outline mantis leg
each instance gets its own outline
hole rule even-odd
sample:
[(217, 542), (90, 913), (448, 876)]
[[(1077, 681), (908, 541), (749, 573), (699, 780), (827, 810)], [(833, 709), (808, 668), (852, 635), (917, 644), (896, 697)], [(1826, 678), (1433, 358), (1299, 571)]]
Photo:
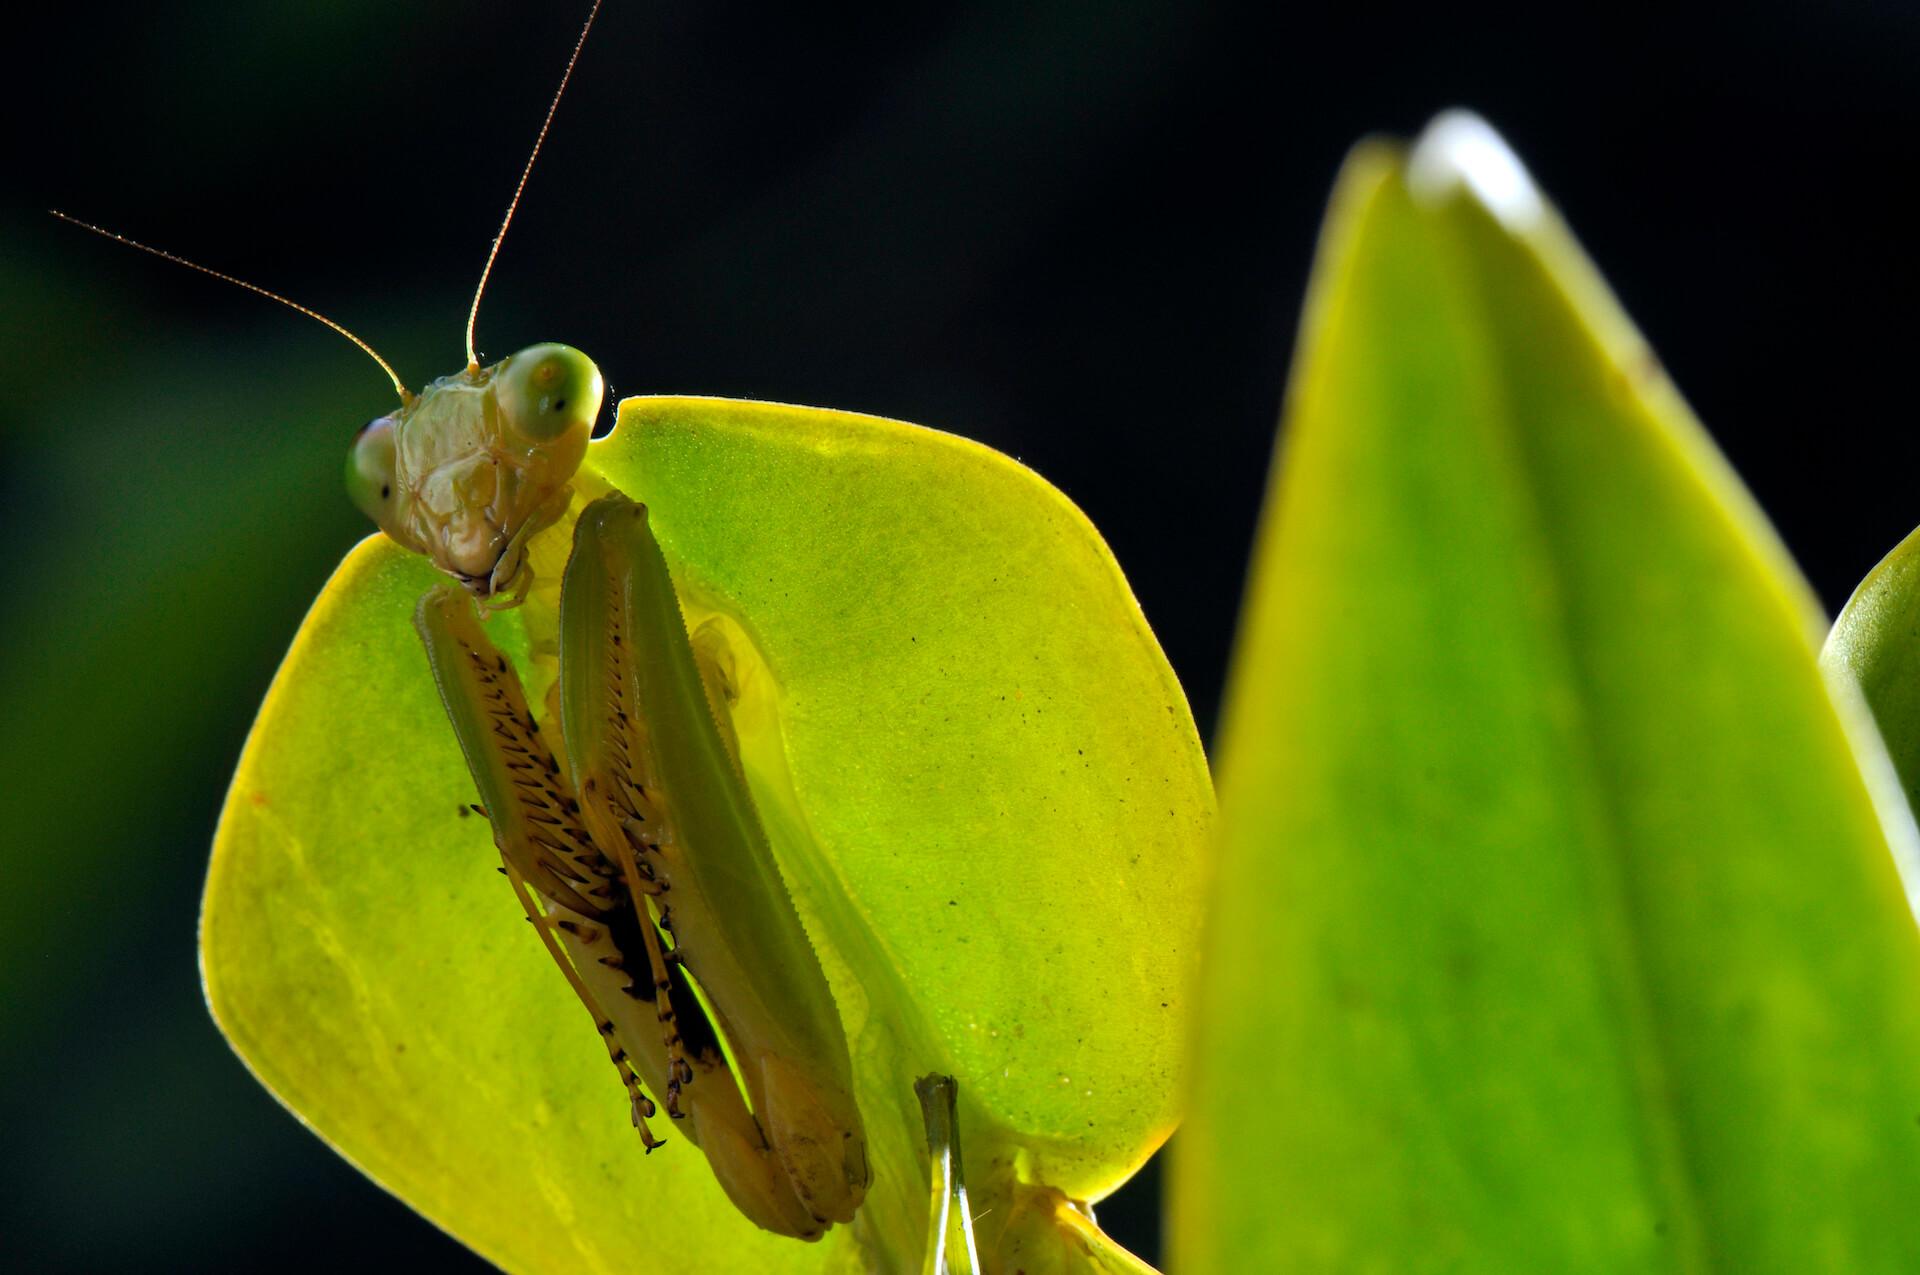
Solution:
[[(578, 817), (578, 802), (529, 711), (516, 672), (487, 638), (466, 595), (442, 585), (422, 597), (415, 617), (450, 718), (480, 793), (508, 879), (548, 952), (594, 1020), (628, 1093), (635, 1126), (648, 1150), (660, 1144), (644, 1121), (654, 1111), (628, 1061), (641, 1061), (650, 1085), (664, 1084), (664, 1069), (622, 1042), (604, 991), (592, 989), (556, 933), (575, 939), (595, 928), (591, 922), (634, 907), (615, 886), (612, 868)], [(621, 958), (609, 948), (609, 958), (617, 967)]]
[(580, 516), (561, 591), (560, 675), (563, 733), (581, 790), (583, 818), (603, 844), (631, 845), (636, 870), (657, 884), (671, 913), (675, 954), (704, 990), (726, 1033), (758, 1126), (808, 1213), (821, 1224), (850, 1221), (863, 1198), (870, 1175), (843, 1026), (817, 955), (795, 909), (690, 642), (677, 594), (643, 507), (616, 492), (593, 502)]
[(670, 1114), (687, 1121), (688, 1138), (704, 1151), (723, 1189), (747, 1217), (766, 1229), (803, 1239), (817, 1239), (826, 1229), (799, 1201), (731, 1075), (716, 1030), (683, 978), (677, 977), (647, 909), (646, 898), (667, 888), (639, 866), (624, 830), (596, 837), (565, 771), (546, 747), (513, 667), (491, 644), (464, 592), (442, 585), (422, 597), (415, 619), (451, 721), (475, 781), (509, 880), (547, 950), (595, 1021), (629, 1095), (635, 1125), (649, 1150), (657, 1143), (644, 1119), (655, 1110), (638, 1083), (662, 1096)]
[(534, 926), (548, 952), (594, 1019), (596, 1029), (606, 1042), (610, 1056), (629, 1094), (632, 1121), (648, 1153), (664, 1143), (654, 1137), (645, 1120), (655, 1114), (655, 1106), (641, 1091), (638, 1078), (628, 1063), (628, 1055), (619, 1042), (617, 1028), (579, 974), (572, 959), (563, 951), (553, 932), (558, 927), (577, 935), (581, 933), (580, 921), (557, 920), (537, 905), (518, 872), (503, 858), (504, 870), (529, 920)]
[(416, 608), (415, 624), (425, 644), (438, 688), (504, 859), (538, 893), (572, 911), (591, 916), (614, 905), (613, 871), (579, 818), (579, 804), (529, 710), (517, 673), (491, 642), (475, 616), (472, 600), (454, 587), (443, 585), (427, 591)]

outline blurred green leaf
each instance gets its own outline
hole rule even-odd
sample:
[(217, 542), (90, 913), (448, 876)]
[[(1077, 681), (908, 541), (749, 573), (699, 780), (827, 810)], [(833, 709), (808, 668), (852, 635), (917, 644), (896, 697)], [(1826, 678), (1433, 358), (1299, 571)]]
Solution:
[[(848, 1028), (876, 1180), (855, 1229), (873, 1243), (886, 1270), (917, 1267), (929, 1181), (913, 1078), (935, 1070), (959, 1078), (961, 1131), (983, 1250), (1063, 1227), (1015, 1178), (1086, 1200), (1112, 1190), (1158, 1146), (1174, 1124), (1199, 915), (1196, 852), (1211, 819), (1211, 783), (1184, 699), (1106, 547), (1080, 512), (1038, 477), (986, 447), (875, 418), (721, 400), (651, 399), (623, 403), (618, 430), (593, 448), (588, 469), (648, 504), (693, 624), (712, 611), (734, 618), (766, 662), (760, 692), (746, 691), (734, 717), (750, 782)], [(207, 889), (202, 958), (214, 1014), (262, 1081), (347, 1156), (451, 1232), (510, 1270), (812, 1271), (860, 1257), (845, 1227), (814, 1248), (758, 1232), (726, 1202), (699, 1153), (680, 1140), (644, 1159), (603, 1046), (497, 876), (486, 823), (462, 812), (474, 794), (409, 621), (433, 570), (377, 537), (349, 556), (309, 616), (256, 723), (223, 815)], [(544, 601), (495, 620), (495, 639), (525, 664)], [(538, 549), (551, 566), (566, 544), (563, 530)]]
[[(1577, 247), (1501, 141), (1471, 116), (1443, 117), (1411, 157), (1377, 143), (1356, 150), (1339, 183), (1323, 238), (1237, 653), (1222, 747), (1223, 836), (1204, 989), (1195, 1111), (1180, 1141), (1173, 1192), (1178, 1271), (1914, 1271), (1920, 1259), (1920, 948), (1874, 800), (1814, 661), (1821, 618), (1794, 566)], [(1865, 731), (1865, 772), (1885, 768)]]
[[(365, 526), (341, 501), (337, 469), (343, 446), (389, 389), (364, 357), (295, 316), (214, 328), (155, 311), (125, 279), (125, 259), (36, 212), (24, 227), (0, 217), (0, 331), (35, 374), (16, 379), (0, 406), (0, 530), (13, 549), (0, 629), (0, 688), (11, 727), (0, 744), (0, 854), (12, 885), (0, 907), (0, 1113), (11, 1154), (0, 1174), (0, 1229), (9, 1266), (43, 1270), (213, 1271), (282, 1248), (273, 1232), (350, 1214), (366, 1225), (321, 1247), (328, 1254), (380, 1251), (414, 1267), (446, 1246), (320, 1155), (236, 1063), (207, 1016), (194, 963), (193, 918), (215, 816), (251, 718), (305, 609)], [(443, 311), (428, 318), (414, 295), (382, 303), (396, 358), (449, 345)], [(112, 1023), (113, 1047), (100, 1047), (100, 1024)]]
[[(339, 506), (337, 458), (353, 427), (351, 386), (365, 375), (347, 357), (302, 361), (271, 345), (233, 339), (211, 360), (180, 344), (162, 343), (100, 368), (88, 392), (38, 407), (34, 427), (10, 439), (0, 531), (19, 548), (0, 625), (0, 688), (12, 719), (29, 725), (0, 739), (0, 815), (10, 833), (2, 856), (15, 887), (0, 904), (0, 1043), (24, 1051), (40, 1049), (60, 1006), (87, 1003), (100, 969), (72, 961), (60, 934), (98, 927), (99, 960), (132, 960), (126, 945), (157, 930), (184, 939), (179, 917), (155, 912), (190, 901), (217, 795), (248, 712), (271, 671), (285, 634), (356, 528)], [(56, 348), (67, 336), (49, 330), (38, 348)]]

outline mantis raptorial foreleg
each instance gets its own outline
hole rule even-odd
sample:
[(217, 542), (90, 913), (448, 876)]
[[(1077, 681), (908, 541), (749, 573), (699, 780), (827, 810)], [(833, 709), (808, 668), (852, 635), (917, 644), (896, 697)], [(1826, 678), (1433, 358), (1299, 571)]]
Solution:
[(547, 949), (595, 1020), (630, 1096), (635, 1125), (649, 1148), (658, 1144), (644, 1120), (654, 1109), (635, 1081), (658, 1093), (708, 1159), (723, 1189), (742, 1212), (765, 1229), (803, 1239), (819, 1238), (827, 1224), (806, 1207), (731, 1073), (714, 1026), (660, 941), (646, 898), (669, 887), (641, 870), (626, 834), (616, 824), (603, 841), (574, 792), (567, 773), (543, 741), (512, 665), (492, 646), (465, 593), (442, 585), (423, 596), (415, 616), (451, 721), (479, 790), (510, 880)]
[(577, 798), (530, 712), (516, 671), (493, 645), (475, 616), (473, 604), (465, 594), (444, 584), (426, 592), (416, 608), (415, 625), (427, 649), (434, 676), (504, 859), (535, 891), (573, 912), (592, 915), (613, 906), (615, 893), (612, 867), (581, 821)]
[(582, 817), (601, 845), (613, 845), (665, 891), (677, 956), (706, 993), (734, 1050), (741, 1081), (795, 1193), (818, 1222), (850, 1221), (864, 1196), (870, 1174), (844, 1033), (824, 972), (787, 891), (739, 765), (720, 726), (663, 555), (649, 528), (646, 508), (617, 493), (596, 500), (580, 516), (562, 587), (560, 682), (564, 738), (581, 794)]
[[(655, 1106), (643, 1093), (626, 1051), (619, 1042), (616, 1024), (606, 1012), (597, 996), (588, 988), (571, 958), (564, 953), (554, 931), (559, 929), (576, 934), (580, 933), (581, 922), (574, 920), (558, 920), (534, 901), (524, 880), (503, 855), (503, 868), (528, 919), (535, 927), (545, 947), (593, 1018), (597, 1030), (606, 1042), (610, 1056), (629, 1095), (632, 1121), (648, 1153), (663, 1143), (652, 1135), (646, 1119), (655, 1114)], [(597, 941), (600, 935), (596, 930), (590, 935), (589, 942)]]

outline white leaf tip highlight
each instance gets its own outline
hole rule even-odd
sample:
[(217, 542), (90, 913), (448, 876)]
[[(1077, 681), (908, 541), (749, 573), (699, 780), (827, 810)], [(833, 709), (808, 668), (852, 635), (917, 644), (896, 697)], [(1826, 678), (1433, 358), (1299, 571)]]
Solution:
[(1458, 108), (1441, 112), (1426, 127), (1412, 149), (1407, 166), (1407, 186), (1417, 202), (1429, 206), (1441, 206), (1463, 189), (1471, 193), (1508, 231), (1521, 235), (1537, 226), (1544, 216), (1545, 203), (1524, 165), (1495, 129), (1476, 113)]

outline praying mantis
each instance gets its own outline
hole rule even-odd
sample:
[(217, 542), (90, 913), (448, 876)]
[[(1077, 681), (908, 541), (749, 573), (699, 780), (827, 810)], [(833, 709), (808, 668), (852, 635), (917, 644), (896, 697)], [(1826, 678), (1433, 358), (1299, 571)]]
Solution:
[[(628, 1092), (632, 1121), (649, 1152), (659, 1143), (646, 1121), (657, 1112), (650, 1090), (705, 1154), (729, 1199), (761, 1228), (807, 1241), (854, 1217), (871, 1179), (845, 1039), (825, 976), (779, 874), (736, 753), (725, 739), (725, 673), (710, 653), (696, 653), (644, 506), (615, 491), (580, 509), (559, 599), (559, 670), (542, 730), (514, 669), (481, 628), (474, 607), (521, 606), (534, 580), (527, 542), (565, 517), (579, 497), (572, 486), (606, 395), (603, 375), (587, 356), (562, 344), (538, 344), (482, 369), (471, 342), (481, 294), (514, 209), (511, 204), (468, 315), (468, 367), (413, 394), (394, 377), (402, 406), (362, 429), (351, 450), (345, 480), (352, 499), (394, 541), (425, 556), (455, 581), (421, 597), (414, 619), (516, 898), (593, 1021)], [(595, 0), (542, 128), (542, 141), (599, 8)], [(537, 140), (514, 204), (539, 153)]]
[[(740, 603), (745, 624), (715, 623), (712, 605), (676, 590), (683, 565), (663, 550), (633, 488), (580, 461), (606, 390), (587, 356), (563, 346), (532, 346), (487, 369), (473, 356), (469, 313), (469, 366), (413, 395), (394, 377), (402, 405), (360, 432), (349, 453), (348, 490), (394, 545), (420, 554), (446, 578), (415, 609), (431, 672), (522, 912), (600, 1031), (619, 1077), (642, 1142), (653, 1143), (662, 1116), (701, 1148), (715, 1179), (743, 1215), (774, 1234), (807, 1240), (863, 1215), (874, 1191), (914, 1196), (912, 1158), (880, 1153), (869, 1062), (850, 1057), (843, 988), (816, 953), (815, 916), (798, 916), (789, 865), (768, 853), (765, 794), (752, 785), (754, 743), (735, 731), (741, 670), (770, 666), (753, 648), (754, 604)], [(944, 1124), (990, 1130), (968, 1160), (978, 1182), (1048, 1181), (1091, 1119), (1051, 1130), (1029, 1150), (1001, 1135), (1011, 1124), (989, 1095)], [(1116, 1134), (1130, 1148), (1093, 1169), (1070, 1165), (1068, 1193), (1049, 1188), (1018, 1209), (1006, 1193), (974, 1192), (999, 1229), (1012, 1217), (1048, 1218), (1116, 1176), (1144, 1157), (1139, 1133)], [(281, 790), (261, 791), (244, 760), (221, 836), (250, 819), (272, 818)], [(952, 1049), (917, 1025), (899, 1035), (916, 1071), (947, 1069)], [(533, 646), (526, 652), (495, 649), (485, 617), (524, 625)], [(1190, 740), (1190, 718), (1161, 707), (1157, 688), (1148, 719)], [(209, 959), (209, 997), (233, 1033), (232, 974), (217, 988)], [(1096, 1061), (1073, 1061), (1044, 1084), (1096, 1083)], [(217, 852), (207, 932), (217, 939), (235, 912), (215, 906), (222, 876)], [(1182, 776), (1181, 818), (1205, 791), (1203, 766)], [(1172, 683), (1141, 623), (1123, 639), (1160, 662), (1149, 674)], [(1149, 1130), (1166, 1129), (1164, 1109), (1147, 1103), (1136, 1119)], [(1017, 1067), (974, 1065), (982, 1087)], [(1101, 587), (1131, 608), (1116, 571)], [(885, 1100), (913, 1101), (910, 1085), (894, 1085)], [(965, 1208), (945, 1211), (964, 1232), (973, 1220)], [(1166, 991), (1140, 998), (1165, 1017)], [(955, 1153), (952, 1195), (966, 1199)], [(298, 645), (282, 678), (297, 679)]]

